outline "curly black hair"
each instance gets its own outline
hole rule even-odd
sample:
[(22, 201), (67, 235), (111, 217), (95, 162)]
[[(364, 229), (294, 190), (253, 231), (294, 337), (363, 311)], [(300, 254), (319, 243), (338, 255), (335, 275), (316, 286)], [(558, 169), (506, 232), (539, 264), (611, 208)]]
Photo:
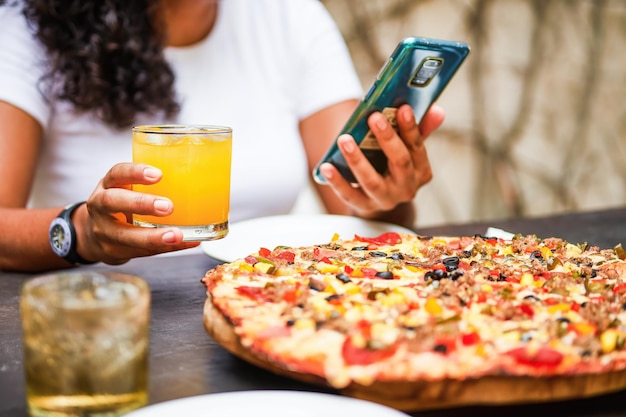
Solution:
[(37, 38), (45, 48), (49, 62), (49, 71), (42, 81), (47, 97), (70, 101), (78, 111), (92, 112), (108, 125), (119, 128), (132, 126), (138, 113), (162, 114), (170, 118), (180, 110), (174, 91), (174, 73), (166, 61), (163, 52), (166, 36), (160, 0), (22, 0), (24, 16), (35, 29)]

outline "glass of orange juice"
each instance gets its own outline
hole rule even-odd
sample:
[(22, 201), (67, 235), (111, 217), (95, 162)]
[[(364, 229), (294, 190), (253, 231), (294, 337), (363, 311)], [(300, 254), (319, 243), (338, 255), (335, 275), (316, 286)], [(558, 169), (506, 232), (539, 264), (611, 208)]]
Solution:
[(232, 129), (228, 127), (203, 125), (145, 125), (133, 127), (132, 134), (133, 162), (147, 164), (162, 170), (162, 178), (158, 183), (150, 185), (133, 184), (134, 191), (167, 197), (173, 202), (174, 208), (173, 213), (164, 217), (134, 214), (133, 221), (135, 225), (147, 227), (177, 227), (182, 229), (185, 241), (200, 241), (221, 239), (228, 233), (230, 200), (230, 180), (232, 141)]

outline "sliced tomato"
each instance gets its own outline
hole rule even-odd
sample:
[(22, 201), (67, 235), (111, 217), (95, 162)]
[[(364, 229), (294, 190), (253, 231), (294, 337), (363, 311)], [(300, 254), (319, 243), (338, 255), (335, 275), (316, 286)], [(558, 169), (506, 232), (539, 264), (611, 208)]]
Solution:
[(518, 306), (521, 313), (531, 318), (534, 317), (535, 313), (534, 309), (530, 306), (526, 304), (522, 304)]
[(375, 237), (371, 238), (355, 235), (355, 239), (364, 242), (372, 243), (378, 245), (394, 245), (402, 242), (402, 238), (398, 233), (394, 232), (387, 232)]
[(626, 292), (626, 283), (622, 283), (617, 285), (613, 288), (613, 292), (616, 294), (621, 294), (625, 292)]
[(251, 255), (247, 256), (245, 258), (246, 263), (253, 265), (257, 263), (258, 261), (259, 260), (255, 257)]
[(464, 346), (470, 346), (475, 344), (479, 342), (480, 341), (480, 337), (478, 333), (474, 331), (475, 332), (465, 333), (461, 335), (461, 341)]
[(284, 260), (292, 264), (295, 260), (295, 253), (290, 251), (285, 251), (279, 253), (274, 256), (274, 259), (279, 259)]
[(269, 249), (262, 247), (261, 247), (258, 252), (260, 256), (265, 257), (263, 258), (268, 258), (271, 256), (271, 252)]
[(285, 290), (283, 293), (283, 300), (287, 302), (287, 303), (294, 304), (297, 300), (297, 292), (296, 288), (292, 288)]
[(536, 367), (554, 367), (559, 365), (563, 361), (564, 355), (553, 349), (541, 345), (538, 350), (532, 350), (525, 346), (521, 347), (515, 348), (507, 352), (506, 354), (514, 358), (518, 363)]
[(363, 267), (365, 268), (361, 268), (361, 271), (365, 277), (370, 278), (375, 277), (377, 272), (379, 272), (375, 269), (373, 268)]
[(246, 296), (254, 300), (267, 302), (269, 299), (265, 293), (263, 288), (259, 287), (247, 286), (237, 286), (237, 292), (242, 295)]
[(342, 347), (342, 355), (346, 364), (351, 365), (367, 365), (381, 361), (394, 355), (398, 347), (396, 344), (384, 349), (377, 349), (361, 348), (354, 345), (351, 341), (351, 337), (346, 337)]

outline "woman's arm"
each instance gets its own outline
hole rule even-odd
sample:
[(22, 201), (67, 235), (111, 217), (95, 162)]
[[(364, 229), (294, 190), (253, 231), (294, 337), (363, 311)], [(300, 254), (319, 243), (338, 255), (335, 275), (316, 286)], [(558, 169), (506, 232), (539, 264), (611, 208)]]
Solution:
[[(64, 208), (28, 209), (27, 205), (36, 169), (38, 154), (43, 142), (41, 126), (33, 117), (13, 105), (0, 100), (0, 193), (0, 270), (40, 271), (72, 267), (69, 263), (55, 255), (50, 247), (48, 233), (50, 223)], [(150, 229), (131, 226), (128, 221), (132, 213), (140, 213), (164, 216), (172, 212), (172, 201), (158, 197), (131, 192), (131, 183), (153, 183), (159, 181), (161, 174), (158, 169), (129, 163), (122, 163), (114, 166), (96, 186), (86, 205), (81, 205), (72, 216), (77, 235), (77, 252), (83, 259), (114, 264), (123, 263), (134, 257), (145, 256), (197, 246), (198, 242), (182, 243), (182, 231), (176, 228), (164, 229)]]
[[(414, 226), (416, 215), (414, 199), (419, 188), (431, 180), (432, 173), (425, 146), (424, 141), (429, 134), (442, 124), (444, 116), (443, 109), (434, 105), (426, 115), (420, 126), (416, 124), (411, 107), (404, 105), (398, 111), (399, 136), (381, 113), (373, 113), (368, 120), (370, 128), (377, 138), (382, 149), (388, 157), (389, 173), (383, 177), (376, 172), (349, 135), (343, 135), (338, 141), (339, 147), (360, 185), (356, 188), (347, 182), (331, 164), (324, 164), (321, 171), (328, 181), (328, 186), (316, 184), (316, 188), (328, 212), (336, 214), (349, 214), (371, 219), (383, 220), (410, 227)], [(300, 129), (307, 155), (310, 172), (322, 157), (357, 105), (358, 100), (349, 100), (328, 107), (308, 117), (301, 122)]]

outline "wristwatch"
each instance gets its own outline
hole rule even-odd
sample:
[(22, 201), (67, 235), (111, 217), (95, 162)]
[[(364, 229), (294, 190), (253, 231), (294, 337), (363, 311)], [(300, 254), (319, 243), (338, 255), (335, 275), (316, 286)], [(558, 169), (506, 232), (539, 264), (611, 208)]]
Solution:
[(77, 244), (76, 231), (71, 219), (72, 212), (86, 201), (76, 202), (65, 207), (55, 219), (51, 223), (49, 229), (49, 242), (51, 247), (55, 254), (64, 259), (68, 262), (75, 265), (82, 265), (95, 263), (84, 259), (77, 253), (76, 248)]

